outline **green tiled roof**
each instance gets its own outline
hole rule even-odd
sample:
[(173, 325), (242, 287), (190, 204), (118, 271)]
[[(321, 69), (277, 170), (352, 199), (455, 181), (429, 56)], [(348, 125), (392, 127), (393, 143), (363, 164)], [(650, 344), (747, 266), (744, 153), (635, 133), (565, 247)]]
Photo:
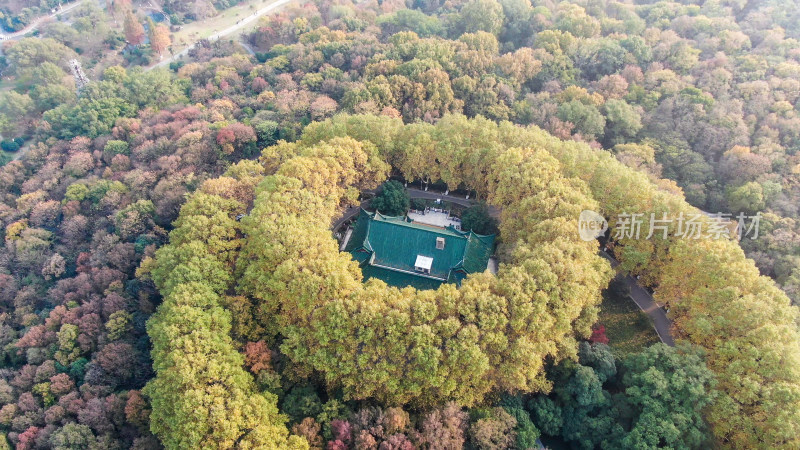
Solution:
[(486, 236), (480, 235), (470, 232), (469, 235), (465, 255), (463, 259), (463, 266), (468, 273), (482, 272), (486, 269), (488, 261), (492, 254), (494, 239), (494, 235)]
[[(494, 236), (483, 236), (470, 232), (463, 232), (450, 227), (442, 228), (413, 222), (404, 217), (391, 217), (362, 210), (345, 249), (363, 266), (370, 265), (370, 275), (383, 279), (389, 284), (398, 285), (384, 279), (388, 270), (407, 275), (397, 279), (399, 283), (406, 283), (408, 275), (429, 280), (433, 283), (448, 282), (460, 282), (468, 273), (481, 272), (485, 270), (493, 249)], [(433, 258), (429, 275), (416, 272), (414, 265), (418, 256)], [(437, 238), (443, 238), (445, 242), (443, 249), (436, 249)]]
[(354, 252), (362, 247), (366, 239), (369, 226), (370, 216), (362, 210), (353, 228), (353, 231), (349, 240), (345, 248), (345, 251), (350, 252), (359, 263), (362, 263), (369, 258), (371, 251), (366, 251)]

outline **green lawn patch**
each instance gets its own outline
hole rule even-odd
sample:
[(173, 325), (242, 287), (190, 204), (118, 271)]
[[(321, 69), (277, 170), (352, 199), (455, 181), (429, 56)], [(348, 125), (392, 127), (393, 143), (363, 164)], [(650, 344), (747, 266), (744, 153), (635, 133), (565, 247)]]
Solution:
[(603, 300), (600, 306), (599, 321), (605, 328), (609, 343), (614, 353), (620, 356), (639, 351), (653, 344), (660, 342), (657, 334), (648, 316), (643, 312), (639, 308), (629, 296), (627, 286), (620, 280), (615, 279), (603, 293)]

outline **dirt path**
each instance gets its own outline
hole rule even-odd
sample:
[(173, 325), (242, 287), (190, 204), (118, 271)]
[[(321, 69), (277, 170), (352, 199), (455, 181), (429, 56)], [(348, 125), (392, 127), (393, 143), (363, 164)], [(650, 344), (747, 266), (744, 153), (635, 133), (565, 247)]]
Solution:
[(255, 56), (256, 54), (252, 47), (242, 38), (240, 36), (239, 43), (251, 56)]
[[(294, 0), (276, 0), (265, 7), (263, 7), (247, 17), (241, 20), (237, 23), (219, 32), (213, 34), (206, 39), (210, 41), (215, 41), (221, 38), (237, 31), (248, 25), (253, 24), (263, 15), (268, 13)], [(191, 49), (195, 47), (200, 40), (194, 42), (178, 53), (168, 58), (162, 60), (156, 64), (145, 70), (150, 70), (154, 68), (167, 66), (171, 63), (187, 55)]]
[(30, 149), (30, 145), (29, 143), (25, 143), (22, 147), (17, 150), (14, 154), (12, 161), (15, 161), (21, 159)]

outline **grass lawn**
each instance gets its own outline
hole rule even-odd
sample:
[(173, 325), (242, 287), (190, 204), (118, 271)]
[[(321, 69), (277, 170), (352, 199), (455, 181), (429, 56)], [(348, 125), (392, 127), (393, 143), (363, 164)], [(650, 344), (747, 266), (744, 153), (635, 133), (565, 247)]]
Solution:
[[(252, 15), (255, 11), (269, 4), (269, 0), (249, 0), (220, 12), (217, 16), (183, 25), (182, 29), (172, 35), (175, 54), (190, 44), (199, 39), (205, 38), (217, 32), (225, 29), (235, 24), (240, 20)], [(251, 26), (225, 37), (230, 39), (234, 38), (242, 32), (251, 30), (257, 26), (255, 22)]]
[(610, 346), (616, 355), (621, 356), (638, 351), (660, 341), (647, 315), (641, 311), (631, 298), (627, 294), (627, 286), (615, 280), (611, 283), (610, 287), (603, 292), (603, 300), (600, 307), (599, 320), (605, 327)]

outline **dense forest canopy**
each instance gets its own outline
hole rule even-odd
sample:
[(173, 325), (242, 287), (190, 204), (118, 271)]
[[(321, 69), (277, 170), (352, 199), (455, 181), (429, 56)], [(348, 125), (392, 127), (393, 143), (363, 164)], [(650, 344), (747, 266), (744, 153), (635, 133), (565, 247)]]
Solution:
[[(576, 448), (797, 448), (800, 432), (800, 266), (800, 6), (791, 0), (636, 1), (590, 0), (566, 2), (527, 0), (296, 2), (262, 20), (245, 38), (255, 57), (231, 40), (202, 44), (169, 70), (141, 68), (167, 40), (118, 0), (105, 11), (87, 2), (67, 22), (46, 23), (37, 35), (4, 43), (0, 100), (0, 217), (4, 242), (0, 255), (0, 443), (23, 448), (477, 448), (533, 448), (538, 437), (555, 437)], [(388, 288), (377, 280), (364, 283), (349, 256), (339, 252), (327, 228), (342, 210), (389, 176), (475, 190), (479, 198), (502, 208), (499, 275), (476, 274), (462, 286), (429, 291)], [(708, 212), (762, 214), (757, 240), (618, 239), (613, 251), (623, 272), (635, 275), (668, 308), (678, 348), (657, 345), (625, 356), (603, 344), (587, 343), (610, 271), (592, 243), (580, 242), (574, 224), (582, 208), (599, 211), (614, 229), (622, 212), (694, 214), (699, 208)], [(164, 2), (173, 23), (204, 19), (234, 2)], [(47, 2), (4, 2), (2, 26), (12, 31), (51, 5)], [(68, 61), (81, 60), (92, 82), (78, 91)]]

